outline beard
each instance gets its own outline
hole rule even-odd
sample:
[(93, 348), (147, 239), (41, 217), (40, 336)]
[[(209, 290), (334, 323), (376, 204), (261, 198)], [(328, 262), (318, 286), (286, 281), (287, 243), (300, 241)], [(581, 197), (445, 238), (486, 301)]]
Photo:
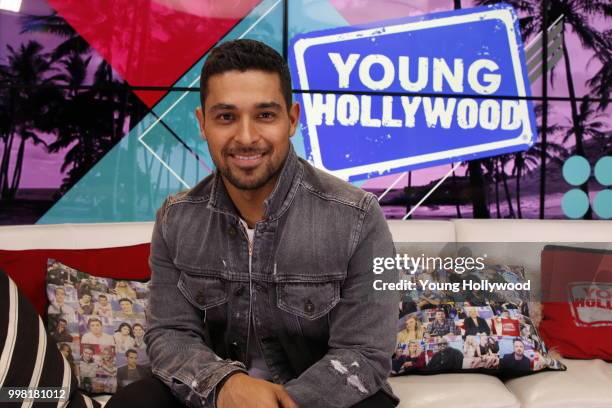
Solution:
[[(261, 165), (253, 169), (235, 169), (228, 165), (220, 165), (220, 163), (215, 163), (217, 168), (222, 176), (237, 189), (244, 190), (256, 190), (264, 186), (279, 175), (282, 170), (286, 156), (276, 164), (271, 158), (273, 150), (272, 148), (261, 147), (263, 148), (226, 148), (222, 149), (221, 153), (223, 157), (228, 157), (231, 155), (255, 155), (260, 154), (268, 156), (269, 160), (265, 160)], [(254, 173), (259, 173), (255, 178)]]

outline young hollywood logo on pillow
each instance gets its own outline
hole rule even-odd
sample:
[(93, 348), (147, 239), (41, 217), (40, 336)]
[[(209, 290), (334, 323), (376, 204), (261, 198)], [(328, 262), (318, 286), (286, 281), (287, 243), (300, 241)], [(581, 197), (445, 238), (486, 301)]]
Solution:
[(594, 282), (573, 282), (568, 285), (568, 289), (570, 297), (571, 310), (577, 326), (589, 327), (606, 326), (612, 326), (612, 283)]
[(95, 277), (49, 258), (47, 276), (47, 295), (49, 299), (48, 314), (48, 326), (51, 336), (57, 343), (60, 350), (68, 360), (75, 374), (79, 379), (79, 386), (86, 391), (96, 393), (112, 393), (149, 373), (149, 363), (143, 338), (146, 330), (145, 312), (148, 298), (148, 283)]
[(413, 282), (428, 280), (436, 285), (412, 285), (417, 289), (403, 291), (399, 314), (396, 350), (392, 357), (392, 374), (452, 372), (465, 370), (491, 373), (500, 372), (515, 375), (547, 369), (566, 369), (562, 364), (548, 356), (546, 348), (528, 314), (527, 302), (529, 297), (524, 291), (493, 291), (463, 292), (430, 289), (434, 287), (451, 287), (447, 283), (468, 281), (477, 282), (487, 280), (493, 282), (525, 282), (523, 267), (496, 265), (466, 274), (457, 274), (452, 271), (441, 270), (425, 271), (421, 270), (410, 274), (402, 274), (402, 279)]
[(555, 347), (564, 357), (584, 359), (602, 359), (608, 361), (612, 361), (612, 277), (612, 250), (606, 249), (551, 245), (547, 245), (542, 252), (541, 258), (542, 300), (542, 320), (540, 330), (547, 343)]

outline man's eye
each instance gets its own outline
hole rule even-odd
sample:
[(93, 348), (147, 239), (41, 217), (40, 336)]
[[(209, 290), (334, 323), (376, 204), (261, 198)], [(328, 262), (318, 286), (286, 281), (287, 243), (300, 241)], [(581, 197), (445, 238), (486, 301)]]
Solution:
[(218, 115), (217, 114), (217, 119), (218, 119), (222, 121), (230, 121), (234, 119), (234, 115), (230, 113), (222, 113)]
[(259, 114), (259, 117), (263, 119), (268, 120), (275, 118), (275, 113), (271, 112), (263, 112)]

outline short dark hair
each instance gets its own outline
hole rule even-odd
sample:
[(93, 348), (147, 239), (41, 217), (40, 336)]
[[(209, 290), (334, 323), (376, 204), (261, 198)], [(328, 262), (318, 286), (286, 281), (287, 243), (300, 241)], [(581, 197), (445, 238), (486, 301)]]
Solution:
[(120, 298), (118, 302), (119, 304), (125, 301), (130, 302), (128, 303), (133, 304), (132, 300), (131, 300), (127, 298)]
[(130, 349), (132, 348), (128, 349), (125, 353), (125, 356), (128, 357), (129, 357), (129, 354), (136, 354), (138, 357), (138, 352), (134, 349)]
[(259, 70), (278, 74), (282, 91), (288, 110), (290, 109), (292, 102), (292, 89), (290, 72), (287, 63), (279, 53), (269, 46), (261, 42), (248, 39), (240, 39), (226, 42), (214, 48), (211, 52), (203, 66), (201, 71), (200, 82), (200, 96), (202, 108), (206, 98), (208, 82), (211, 76), (229, 71), (236, 70), (243, 72), (250, 70)]

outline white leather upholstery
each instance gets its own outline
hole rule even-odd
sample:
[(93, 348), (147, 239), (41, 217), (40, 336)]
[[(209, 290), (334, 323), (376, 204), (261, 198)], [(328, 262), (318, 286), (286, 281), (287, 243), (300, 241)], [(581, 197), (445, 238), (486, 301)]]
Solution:
[(508, 219), (456, 219), (452, 221), (455, 226), (455, 233), (457, 242), (610, 242), (612, 238), (612, 222), (604, 220), (570, 220)]
[(27, 249), (64, 249), (97, 248), (125, 246), (149, 242), (152, 236), (153, 222), (134, 222), (130, 223), (71, 224), (39, 225), (13, 226), (0, 226), (0, 249), (22, 250)]
[[(399, 408), (444, 407), (471, 408), (612, 408), (612, 365), (599, 360), (563, 360), (568, 367), (568, 372), (544, 372), (509, 381), (505, 384), (494, 377), (476, 374), (443, 374), (431, 376), (408, 376), (391, 378), (390, 382), (401, 401)], [(486, 246), (490, 261), (525, 265), (528, 275), (538, 288), (540, 254), (544, 244), (552, 242), (574, 243), (589, 242), (592, 247), (612, 248), (612, 221), (503, 220), (464, 220), (446, 221), (388, 221), (395, 242), (403, 243), (412, 250), (442, 249), (447, 243), (462, 242), (531, 242), (531, 244)], [(122, 246), (150, 242), (153, 222), (134, 223), (96, 224), (71, 224), (0, 227), (0, 249), (69, 248), (94, 248)], [(108, 398), (100, 397), (103, 403)]]
[(563, 359), (564, 364), (569, 368), (564, 372), (546, 372), (511, 380), (506, 383), (507, 387), (519, 400), (522, 408), (576, 408), (580, 407), (597, 408), (612, 408), (612, 365), (599, 360), (571, 360)]
[(394, 391), (401, 401), (398, 408), (431, 408), (435, 407), (456, 408), (520, 408), (520, 404), (517, 398), (505, 387), (503, 382), (495, 377), (481, 374), (438, 374), (436, 375), (415, 375), (390, 378), (390, 383)]

